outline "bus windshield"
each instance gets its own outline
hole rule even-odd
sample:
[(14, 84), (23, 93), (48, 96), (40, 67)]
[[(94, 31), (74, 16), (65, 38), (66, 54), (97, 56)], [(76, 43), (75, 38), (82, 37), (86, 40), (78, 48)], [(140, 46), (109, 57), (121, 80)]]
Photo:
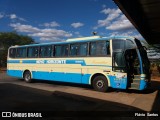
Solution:
[[(125, 40), (114, 39), (112, 44), (113, 50), (113, 67), (114, 71), (121, 72), (132, 71), (132, 69), (137, 69), (133, 71), (133, 74), (138, 74), (143, 73), (145, 74), (149, 71), (147, 71), (149, 68), (149, 62), (146, 51), (144, 49), (139, 40), (135, 39), (135, 41), (129, 39)], [(140, 58), (142, 61), (142, 65), (140, 69), (140, 66)], [(141, 54), (138, 56), (137, 50)], [(134, 60), (133, 61), (133, 62), (130, 61)]]
[(135, 43), (136, 43), (140, 53), (142, 60), (143, 67), (142, 70), (143, 68), (143, 73), (149, 76), (147, 76), (148, 78), (149, 80), (150, 78), (149, 74), (150, 75), (149, 71), (150, 67), (150, 62), (147, 56), (147, 52), (146, 51), (142, 45), (139, 40), (135, 39)]
[(129, 54), (129, 52), (125, 50), (132, 49), (136, 48), (136, 46), (133, 41), (129, 40), (130, 39), (125, 40), (121, 39), (115, 39), (112, 41), (113, 53), (113, 67), (114, 71), (125, 72), (127, 71), (127, 68), (125, 68), (130, 66), (131, 65), (127, 66), (127, 61), (125, 53), (126, 51), (128, 56)]

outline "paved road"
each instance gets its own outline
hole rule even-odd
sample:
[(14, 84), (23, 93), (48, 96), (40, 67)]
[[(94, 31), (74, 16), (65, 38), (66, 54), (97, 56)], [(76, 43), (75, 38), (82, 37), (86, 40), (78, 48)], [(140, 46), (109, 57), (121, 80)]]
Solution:
[(132, 111), (159, 111), (160, 109), (160, 81), (156, 80), (152, 81), (152, 87), (145, 91), (127, 90), (129, 91), (123, 90), (118, 90), (112, 89), (108, 92), (104, 93), (94, 91), (91, 86), (86, 86), (74, 84), (43, 81), (39, 80), (32, 83), (26, 83), (22, 80), (21, 80), (7, 76), (4, 72), (0, 74), (0, 111), (16, 110), (20, 110), (51, 111), (111, 111), (116, 114), (119, 111), (127, 111), (125, 112)]

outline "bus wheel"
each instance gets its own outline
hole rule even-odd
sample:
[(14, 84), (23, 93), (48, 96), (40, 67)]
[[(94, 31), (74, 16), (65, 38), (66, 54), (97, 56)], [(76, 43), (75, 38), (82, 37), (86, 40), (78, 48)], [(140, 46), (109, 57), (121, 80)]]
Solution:
[(32, 82), (31, 75), (32, 74), (28, 71), (27, 70), (24, 74), (24, 78), (25, 82), (30, 83)]
[(98, 76), (93, 79), (93, 84), (92, 82), (93, 88), (97, 91), (102, 92), (106, 92), (108, 89), (108, 82), (106, 78), (107, 77), (102, 76)]

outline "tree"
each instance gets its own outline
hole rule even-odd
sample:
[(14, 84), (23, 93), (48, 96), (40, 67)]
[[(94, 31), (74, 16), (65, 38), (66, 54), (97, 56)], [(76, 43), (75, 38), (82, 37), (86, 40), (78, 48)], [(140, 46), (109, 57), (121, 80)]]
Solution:
[(6, 66), (7, 56), (7, 52), (9, 47), (11, 46), (18, 45), (22, 45), (34, 43), (34, 41), (31, 37), (23, 35), (21, 35), (15, 32), (0, 32), (0, 67), (4, 67)]

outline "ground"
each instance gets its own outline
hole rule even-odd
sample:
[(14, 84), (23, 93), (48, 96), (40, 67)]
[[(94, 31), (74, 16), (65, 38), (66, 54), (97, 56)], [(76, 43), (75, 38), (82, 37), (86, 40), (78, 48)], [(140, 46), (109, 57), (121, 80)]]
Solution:
[[(0, 111), (21, 111), (19, 112), (26, 111), (35, 111), (44, 112), (48, 111), (47, 116), (46, 114), (42, 114), (45, 119), (69, 119), (69, 118), (73, 119), (74, 117), (77, 119), (93, 117), (99, 120), (108, 118), (115, 119), (118, 117), (117, 120), (122, 114), (122, 117), (132, 117), (133, 120), (137, 118), (132, 116), (137, 112), (142, 112), (146, 111), (151, 112), (160, 112), (160, 91), (159, 93), (160, 87), (160, 76), (152, 76), (152, 84), (150, 88), (144, 91), (130, 90), (123, 90), (111, 89), (105, 93), (94, 91), (92, 87), (85, 85), (74, 84), (54, 82), (45, 81), (37, 80), (32, 83), (26, 83), (22, 80), (15, 78), (10, 77), (6, 75), (5, 71), (0, 73)], [(154, 117), (154, 119), (158, 119), (158, 117)], [(144, 117), (143, 119), (149, 119)]]

